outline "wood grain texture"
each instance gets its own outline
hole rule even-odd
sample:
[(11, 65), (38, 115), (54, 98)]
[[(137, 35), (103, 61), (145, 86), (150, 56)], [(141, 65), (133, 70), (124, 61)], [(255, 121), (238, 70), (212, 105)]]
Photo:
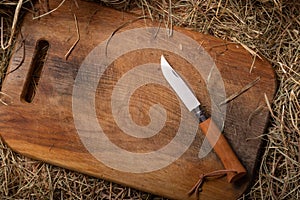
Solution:
[[(90, 3), (79, 1), (79, 9), (71, 2), (67, 2), (54, 13), (38, 20), (32, 20), (32, 16), (28, 14), (22, 27), (23, 38), (20, 38), (12, 57), (8, 71), (19, 68), (6, 76), (1, 91), (13, 98), (13, 103), (7, 106), (0, 105), (0, 133), (5, 142), (14, 150), (28, 156), (56, 165), (88, 174), (94, 176), (174, 199), (194, 199), (195, 195), (190, 197), (186, 194), (198, 180), (200, 174), (209, 172), (223, 168), (222, 163), (213, 151), (202, 159), (198, 158), (199, 150), (204, 137), (199, 129), (189, 149), (173, 163), (161, 169), (152, 172), (142, 173), (122, 172), (107, 166), (91, 155), (82, 142), (75, 127), (72, 109), (72, 98), (74, 83), (81, 65), (86, 57), (95, 47), (108, 38), (119, 27), (130, 20), (136, 19), (136, 16), (116, 11)], [(201, 34), (176, 27), (175, 30), (197, 41), (211, 56), (222, 76), (227, 96), (231, 95), (242, 88), (257, 77), (260, 77), (260, 81), (240, 96), (228, 103), (223, 133), (248, 172), (247, 177), (237, 183), (229, 184), (225, 177), (205, 182), (199, 199), (236, 199), (245, 191), (254, 175), (261, 144), (261, 136), (264, 132), (268, 121), (268, 110), (265, 105), (264, 93), (272, 100), (275, 90), (275, 76), (270, 64), (264, 60), (256, 59), (253, 72), (249, 73), (252, 62), (252, 57), (243, 47), (206, 35)], [(211, 102), (205, 81), (193, 66), (188, 61), (172, 52), (159, 49), (141, 49), (135, 51), (131, 51), (119, 57), (105, 69), (100, 81), (96, 79), (92, 72), (86, 71), (88, 82), (96, 81), (98, 85), (95, 94), (95, 108), (98, 122), (110, 141), (129, 152), (145, 153), (155, 151), (170, 143), (180, 126), (181, 115), (180, 102), (172, 90), (165, 86), (153, 83), (143, 85), (134, 91), (129, 100), (129, 112), (133, 121), (140, 126), (146, 126), (151, 123), (149, 111), (152, 106), (158, 103), (166, 110), (157, 116), (166, 117), (163, 127), (153, 137), (141, 138), (135, 137), (125, 134), (113, 117), (111, 99), (114, 89), (123, 75), (139, 66), (149, 63), (160, 64), (160, 54), (164, 54), (175, 70), (185, 77), (198, 98), (210, 114)], [(21, 101), (21, 96), (32, 59), (37, 41), (42, 39), (48, 41), (50, 45), (45, 63), (33, 101), (29, 103)], [(80, 40), (66, 61), (64, 56), (76, 40), (76, 31), (74, 23), (74, 13), (77, 17), (80, 33)], [(140, 20), (132, 23), (120, 31), (141, 27), (158, 25), (149, 21)], [(85, 104), (77, 109), (84, 113), (89, 104)], [(60, 1), (51, 1), (51, 7), (56, 7)], [(125, 85), (118, 90), (124, 93), (128, 92)], [(149, 76), (159, 81), (159, 77), (154, 73)], [(193, 125), (192, 121), (186, 123), (186, 126)], [(137, 81), (133, 78), (128, 84)], [(140, 76), (149, 77), (141, 72)], [(151, 163), (160, 162), (151, 159)], [(123, 109), (121, 105), (115, 109)], [(21, 47), (23, 39), (25, 46)], [(124, 48), (120, 42), (120, 48)]]

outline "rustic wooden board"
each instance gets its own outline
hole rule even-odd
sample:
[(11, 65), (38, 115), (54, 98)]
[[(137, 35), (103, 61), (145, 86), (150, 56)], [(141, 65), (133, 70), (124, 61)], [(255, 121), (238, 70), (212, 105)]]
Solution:
[[(166, 166), (153, 171), (136, 173), (128, 169), (123, 171), (109, 166), (93, 157), (90, 152), (97, 153), (87, 149), (80, 137), (74, 120), (74, 95), (75, 81), (83, 63), (94, 64), (92, 59), (85, 59), (94, 48), (109, 38), (112, 33), (125, 22), (136, 19), (134, 15), (120, 12), (91, 3), (78, 1), (79, 8), (71, 2), (67, 2), (52, 14), (37, 20), (32, 20), (32, 16), (28, 14), (22, 27), (22, 34), (12, 57), (8, 71), (14, 71), (6, 76), (1, 92), (7, 94), (2, 97), (8, 105), (0, 105), (0, 133), (5, 142), (14, 150), (23, 154), (49, 163), (95, 176), (174, 199), (192, 199), (196, 196), (189, 197), (187, 193), (197, 181), (201, 174), (224, 168), (214, 152), (210, 152), (205, 158), (199, 159), (198, 155), (200, 147), (204, 138), (199, 130), (183, 155)], [(97, 121), (109, 140), (126, 151), (143, 154), (156, 151), (169, 144), (180, 127), (182, 115), (188, 111), (181, 109), (180, 102), (168, 85), (159, 84), (162, 78), (159, 74), (160, 55), (164, 54), (173, 67), (184, 76), (209, 113), (211, 112), (211, 99), (206, 87), (206, 82), (190, 62), (174, 53), (173, 48), (168, 51), (162, 49), (146, 48), (128, 52), (116, 58), (104, 71), (99, 81), (93, 71), (84, 71), (87, 83), (97, 83), (96, 92), (88, 89), (82, 93), (88, 96), (90, 92), (95, 92), (95, 106)], [(224, 83), (227, 97), (236, 92), (258, 77), (261, 79), (246, 92), (227, 104), (224, 134), (248, 172), (247, 177), (237, 183), (228, 184), (225, 177), (205, 182), (200, 195), (200, 199), (236, 199), (246, 190), (255, 173), (255, 166), (259, 160), (259, 153), (261, 145), (261, 136), (264, 132), (268, 121), (268, 110), (265, 104), (264, 93), (271, 100), (275, 91), (275, 80), (274, 73), (269, 63), (256, 57), (252, 73), (249, 73), (253, 58), (242, 46), (205, 35), (175, 27), (175, 30), (197, 41), (211, 57), (220, 73)], [(140, 85), (130, 96), (128, 109), (134, 123), (143, 126), (150, 125), (149, 108), (158, 102), (166, 111), (157, 114), (153, 129), (161, 126), (160, 121), (164, 122), (158, 133), (146, 138), (136, 137), (124, 133), (115, 120), (111, 100), (114, 89), (119, 82), (121, 93), (126, 93), (131, 84), (150, 77), (157, 82)], [(41, 74), (34, 99), (28, 104), (33, 92), (28, 91), (29, 84), (26, 80), (31, 80), (29, 74), (35, 52), (37, 41), (41, 41), (41, 48), (37, 51), (42, 51), (44, 39), (50, 44), (46, 58), (36, 58), (46, 60)], [(147, 20), (137, 20), (119, 31), (124, 31), (139, 27), (158, 27)], [(143, 66), (137, 73), (139, 78), (129, 77), (129, 81), (120, 82), (124, 74), (138, 66)], [(65, 55), (77, 39), (74, 14), (77, 18), (80, 35), (80, 39), (66, 61)], [(75, 108), (76, 112), (84, 113), (92, 106), (88, 103), (84, 103), (85, 95), (77, 98), (83, 105)], [(108, 54), (115, 49), (132, 48), (127, 42), (117, 44), (112, 42), (108, 48)], [(125, 160), (111, 151), (111, 161), (122, 165)], [(184, 121), (190, 120), (184, 125), (187, 130), (196, 123), (191, 113)], [(160, 165), (162, 161), (150, 159), (148, 164)], [(119, 101), (114, 110), (123, 110), (123, 103)], [(56, 7), (60, 2), (51, 0), (51, 8)], [(184, 44), (178, 48), (184, 52), (186, 47)], [(173, 152), (182, 145), (179, 141)], [(138, 165), (138, 160), (132, 160), (133, 165)], [(106, 63), (100, 63), (100, 71)]]

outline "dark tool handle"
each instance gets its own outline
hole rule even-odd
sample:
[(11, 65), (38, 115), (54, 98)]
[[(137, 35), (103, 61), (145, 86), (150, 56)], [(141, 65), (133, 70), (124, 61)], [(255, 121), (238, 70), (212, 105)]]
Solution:
[(215, 124), (211, 118), (209, 118), (204, 121), (200, 123), (199, 124), (199, 128), (200, 127), (203, 133), (207, 138), (211, 145), (213, 146), (214, 150), (222, 162), (225, 168), (226, 169), (236, 171), (234, 172), (228, 172), (227, 174), (227, 178), (230, 183), (234, 182), (241, 178), (247, 174), (247, 172), (243, 165), (240, 162), (236, 155), (233, 151), (231, 147), (228, 143), (226, 139)]

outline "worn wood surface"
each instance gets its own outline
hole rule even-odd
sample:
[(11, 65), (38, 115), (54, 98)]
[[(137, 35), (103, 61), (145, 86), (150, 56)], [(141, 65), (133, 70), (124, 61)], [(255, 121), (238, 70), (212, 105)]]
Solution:
[[(174, 199), (194, 199), (195, 195), (190, 197), (186, 194), (198, 180), (201, 174), (224, 168), (213, 151), (205, 157), (199, 160), (198, 153), (204, 137), (199, 128), (187, 150), (179, 157), (166, 166), (153, 171), (137, 173), (129, 170), (124, 171), (108, 166), (90, 154), (95, 153), (100, 149), (89, 150), (82, 140), (74, 123), (74, 88), (76, 78), (83, 63), (93, 64), (93, 59), (84, 60), (93, 49), (102, 42), (108, 39), (113, 32), (124, 23), (136, 19), (136, 16), (116, 11), (90, 3), (78, 1), (79, 9), (71, 2), (67, 2), (55, 12), (40, 19), (32, 20), (32, 15), (28, 14), (22, 26), (22, 38), (20, 37), (11, 60), (8, 72), (14, 70), (6, 76), (2, 89), (6, 96), (2, 96), (8, 105), (0, 104), (0, 133), (5, 142), (14, 150), (28, 156), (56, 165), (160, 195)], [(168, 50), (151, 48), (138, 49), (119, 56), (107, 66), (96, 58), (96, 63), (106, 67), (99, 81), (92, 71), (86, 71), (85, 82), (97, 85), (96, 91), (89, 91), (89, 85), (84, 88), (88, 90), (83, 92), (84, 96), (76, 96), (75, 100), (83, 104), (75, 109), (78, 113), (85, 113), (91, 105), (85, 101), (85, 95), (94, 92), (95, 112), (98, 123), (109, 140), (125, 151), (143, 154), (154, 152), (169, 144), (175, 136), (181, 125), (182, 115), (188, 111), (182, 109), (175, 93), (166, 85), (160, 84), (162, 77), (159, 71), (160, 56), (164, 54), (172, 65), (187, 81), (207, 111), (211, 113), (211, 99), (204, 79), (190, 62), (175, 53), (172, 48)], [(200, 199), (236, 199), (246, 190), (255, 174), (255, 167), (258, 162), (262, 139), (268, 120), (268, 110), (265, 103), (264, 93), (271, 101), (275, 91), (275, 80), (274, 73), (269, 63), (256, 57), (252, 73), (248, 73), (254, 59), (242, 46), (205, 35), (179, 28), (174, 29), (197, 41), (211, 57), (222, 77), (225, 87), (227, 98), (260, 76), (260, 80), (251, 88), (228, 103), (223, 133), (242, 163), (248, 170), (247, 178), (233, 184), (228, 183), (225, 177), (208, 181), (203, 185)], [(125, 134), (123, 129), (119, 127), (121, 122), (117, 122), (112, 106), (117, 110), (122, 110), (126, 105), (130, 115), (121, 119), (131, 118), (133, 122), (141, 127), (151, 124), (156, 134), (146, 136)], [(150, 77), (157, 82), (139, 85), (132, 93), (127, 103), (122, 104), (122, 99), (117, 99), (116, 104), (111, 104), (114, 91), (127, 94), (127, 89), (140, 80), (133, 77), (124, 82), (120, 81), (127, 72), (137, 69), (137, 66), (143, 66), (135, 72), (143, 81)], [(49, 42), (48, 54), (36, 65), (45, 65), (40, 73), (30, 71), (35, 55), (36, 43), (41, 40)], [(159, 27), (148, 20), (137, 20), (120, 30), (120, 32), (139, 27)], [(117, 44), (112, 41), (119, 33), (117, 31), (107, 49), (108, 57), (114, 49), (131, 48), (126, 42)], [(77, 38), (74, 14), (77, 19), (80, 36), (79, 41), (66, 60), (65, 56)], [(115, 152), (111, 152), (111, 162), (123, 164), (127, 158), (118, 156)], [(152, 106), (158, 103), (164, 110), (160, 109), (154, 120), (150, 118), (149, 112), (157, 108)], [(183, 126), (189, 128), (197, 122), (190, 113)], [(149, 159), (149, 165), (160, 165), (160, 160)], [(52, 9), (58, 5), (59, 1), (50, 1)], [(39, 76), (30, 85), (31, 75)], [(184, 44), (179, 47), (180, 51), (186, 51)], [(28, 87), (34, 88), (34, 92), (28, 92)], [(132, 160), (133, 164), (139, 165), (138, 160)], [(178, 148), (183, 144), (177, 141)], [(35, 97), (30, 98), (35, 91)], [(141, 134), (134, 129), (135, 134)], [(38, 85), (33, 84), (38, 80)], [(168, 158), (175, 155), (167, 155)]]

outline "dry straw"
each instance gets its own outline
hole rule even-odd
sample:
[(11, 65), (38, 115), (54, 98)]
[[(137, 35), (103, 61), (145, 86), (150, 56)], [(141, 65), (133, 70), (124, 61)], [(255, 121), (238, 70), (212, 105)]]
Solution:
[[(167, 27), (177, 25), (208, 34), (233, 42), (240, 43), (256, 60), (261, 56), (266, 58), (274, 67), (278, 78), (278, 90), (272, 104), (269, 103), (272, 99), (265, 99), (271, 113), (270, 127), (263, 137), (266, 141), (260, 166), (258, 168), (258, 176), (249, 191), (240, 198), (259, 199), (300, 199), (300, 125), (300, 34), (300, 2), (296, 0), (288, 0), (284, 1), (278, 0), (210, 0), (206, 1), (196, 0), (166, 0), (152, 1), (140, 0), (122, 1), (114, 0), (110, 1), (106, 0), (103, 3), (119, 9), (123, 9), (164, 22)], [(66, 170), (26, 158), (13, 152), (4, 144), (0, 142), (0, 196), (4, 199), (112, 199), (163, 199), (158, 197), (124, 187), (105, 181)], [(16, 26), (17, 22), (15, 16), (26, 10), (25, 5), (31, 5), (30, 1), (23, 1), (23, 9), (19, 10), (22, 1), (0, 1), (0, 14), (4, 24), (0, 27), (3, 32), (2, 39), (5, 48), (0, 49), (0, 75), (3, 76), (11, 53), (11, 47), (14, 43), (14, 37), (17, 30)], [(249, 71), (254, 71), (253, 66), (249, 66)], [(47, 11), (54, 12), (55, 7)]]

